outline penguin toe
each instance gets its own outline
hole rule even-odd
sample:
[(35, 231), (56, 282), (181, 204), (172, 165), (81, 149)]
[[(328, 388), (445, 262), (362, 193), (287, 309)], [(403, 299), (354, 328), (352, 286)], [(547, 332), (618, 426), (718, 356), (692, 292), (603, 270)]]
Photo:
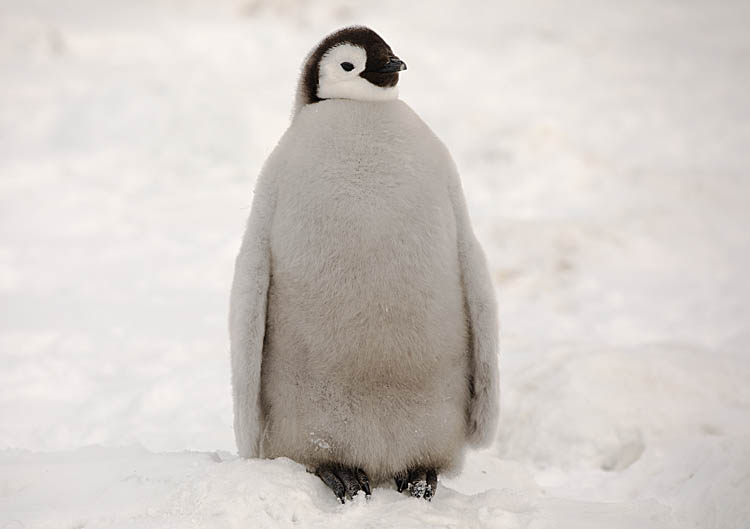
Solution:
[(424, 498), (427, 491), (426, 469), (420, 468), (409, 471), (409, 491), (412, 496), (418, 498)]
[(336, 475), (344, 485), (346, 498), (351, 499), (362, 489), (355, 472), (349, 469), (343, 468), (336, 469)]
[(368, 477), (364, 471), (360, 469), (355, 469), (356, 476), (362, 490), (365, 492), (366, 496), (371, 496), (371, 490)]
[(345, 502), (346, 488), (344, 484), (335, 473), (333, 467), (326, 465), (316, 469), (315, 473), (334, 493), (339, 501), (343, 504)]
[(368, 498), (371, 494), (368, 476), (359, 468), (352, 469), (338, 465), (323, 465), (317, 469), (315, 473), (319, 476), (324, 483), (332, 490), (341, 503), (345, 503), (346, 499), (353, 499), (361, 490)]
[(403, 491), (408, 488), (409, 480), (409, 476), (408, 472), (404, 472), (397, 474), (394, 478), (396, 485), (397, 490), (400, 494)]
[(430, 502), (437, 490), (437, 479), (438, 474), (436, 469), (428, 469), (426, 472), (426, 480), (427, 486), (423, 497)]
[(438, 474), (436, 469), (415, 468), (405, 472), (399, 473), (395, 478), (397, 490), (400, 492), (407, 490), (411, 496), (424, 499), (430, 501), (435, 494), (437, 489), (437, 478)]

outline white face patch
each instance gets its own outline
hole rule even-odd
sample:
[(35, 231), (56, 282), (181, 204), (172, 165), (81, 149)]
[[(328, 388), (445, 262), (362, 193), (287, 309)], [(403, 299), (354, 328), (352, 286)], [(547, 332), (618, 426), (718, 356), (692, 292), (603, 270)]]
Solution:
[[(398, 95), (398, 86), (388, 87), (381, 87), (373, 84), (359, 75), (365, 69), (367, 58), (364, 48), (346, 43), (336, 46), (327, 51), (320, 60), (319, 69), (319, 79), (317, 96), (322, 99), (338, 98), (369, 101), (380, 101), (396, 99)], [(347, 71), (350, 64), (353, 68)]]

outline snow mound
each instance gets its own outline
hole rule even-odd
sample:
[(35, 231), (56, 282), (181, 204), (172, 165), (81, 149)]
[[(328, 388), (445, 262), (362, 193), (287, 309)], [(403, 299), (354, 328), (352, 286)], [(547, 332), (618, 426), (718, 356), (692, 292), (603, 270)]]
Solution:
[(370, 500), (360, 497), (342, 506), (318, 478), (306, 472), (302, 466), (288, 460), (240, 460), (223, 453), (201, 453), (191, 452), (155, 454), (136, 447), (115, 449), (91, 447), (65, 453), (41, 454), (7, 451), (0, 455), (0, 471), (4, 479), (0, 507), (7, 527), (70, 528), (157, 528), (195, 526), (205, 528), (282, 528), (294, 526), (311, 528), (390, 527), (415, 529), (468, 527), (479, 528), (533, 527), (538, 528), (676, 528), (670, 509), (654, 501), (611, 504), (545, 498), (537, 492), (512, 488), (494, 488), (467, 495), (441, 482), (436, 499), (429, 502), (397, 493), (394, 487), (376, 487)]

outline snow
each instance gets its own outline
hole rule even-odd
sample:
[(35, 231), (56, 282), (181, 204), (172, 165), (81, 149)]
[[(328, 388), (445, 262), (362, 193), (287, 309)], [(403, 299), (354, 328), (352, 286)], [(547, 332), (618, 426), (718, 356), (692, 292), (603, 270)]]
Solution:
[[(0, 527), (321, 527), (750, 528), (750, 280), (748, 141), (750, 137), (750, 43), (747, 2), (600, 1), (450, 2), (248, 1), (6, 1), (0, 8), (0, 303)], [(502, 414), (497, 440), (488, 450), (469, 453), (462, 474), (441, 478), (436, 498), (428, 504), (380, 486), (371, 499), (340, 506), (321, 482), (292, 461), (237, 460), (233, 441), (226, 322), (229, 284), (256, 173), (289, 121), (297, 70), (309, 48), (330, 30), (351, 23), (367, 23), (382, 35), (410, 68), (401, 76), (400, 93), (448, 145), (459, 167), (477, 235), (487, 251), (500, 302)]]

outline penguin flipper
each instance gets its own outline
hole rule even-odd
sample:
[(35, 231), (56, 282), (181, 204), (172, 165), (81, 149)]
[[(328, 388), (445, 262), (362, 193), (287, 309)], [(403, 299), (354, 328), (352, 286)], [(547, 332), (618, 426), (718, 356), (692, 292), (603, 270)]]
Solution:
[(470, 334), (470, 402), (468, 408), (468, 442), (475, 447), (485, 446), (494, 440), (499, 412), (498, 331), (497, 308), (494, 289), (484, 253), (473, 232), (463, 192), (458, 175), (456, 175), (450, 191), (456, 223), (459, 259), (464, 297)]
[(275, 196), (261, 174), (256, 187), (251, 212), (236, 261), (230, 299), (230, 314), (229, 321), (235, 437), (239, 453), (243, 457), (259, 457), (260, 439), (263, 418), (260, 400), (260, 382), (266, 319), (267, 296), (270, 279), (270, 254), (269, 235), (275, 202)]

